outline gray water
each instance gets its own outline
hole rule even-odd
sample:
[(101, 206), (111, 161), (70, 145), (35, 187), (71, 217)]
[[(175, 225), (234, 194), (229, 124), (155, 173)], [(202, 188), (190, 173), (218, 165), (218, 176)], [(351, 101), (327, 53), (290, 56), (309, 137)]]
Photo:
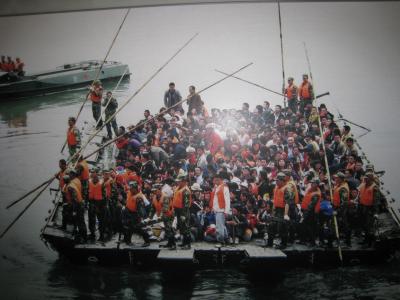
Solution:
[[(24, 216), (0, 242), (0, 293), (2, 299), (87, 298), (134, 298), (141, 299), (170, 298), (219, 298), (378, 299), (399, 299), (400, 275), (398, 263), (366, 267), (353, 267), (331, 270), (292, 270), (283, 279), (273, 283), (266, 280), (257, 283), (241, 273), (232, 270), (204, 271), (195, 274), (190, 284), (170, 285), (159, 273), (134, 271), (128, 268), (104, 268), (96, 266), (76, 266), (59, 259), (56, 253), (46, 248), (38, 237), (48, 211), (52, 206), (50, 196), (46, 191)], [(400, 38), (398, 32), (400, 21), (400, 3), (392, 2), (368, 3), (323, 3), (282, 4), (283, 31), (286, 76), (294, 76), (298, 83), (302, 73), (308, 72), (302, 41), (307, 43), (317, 94), (330, 90), (331, 96), (321, 99), (335, 115), (338, 109), (348, 119), (372, 129), (370, 133), (358, 140), (377, 170), (386, 170), (385, 185), (396, 199), (400, 191), (398, 182), (400, 161), (398, 155), (400, 131), (397, 125), (400, 105), (397, 86), (400, 78)], [(137, 122), (146, 108), (154, 111), (160, 107), (164, 90), (170, 81), (175, 81), (182, 94), (187, 96), (187, 87), (192, 84), (201, 89), (221, 78), (213, 69), (231, 72), (250, 62), (255, 64), (242, 72), (239, 76), (279, 91), (282, 85), (279, 36), (276, 4), (237, 4), (231, 5), (165, 7), (132, 10), (108, 58), (128, 63), (133, 74), (130, 82), (124, 82), (115, 93), (121, 104), (140, 86), (188, 39), (197, 31), (200, 35), (144, 89), (118, 116), (119, 123), (126, 125)], [(65, 135), (67, 117), (76, 114), (85, 94), (84, 89), (22, 100), (14, 103), (0, 103), (0, 228), (4, 229), (24, 206), (26, 201), (11, 210), (4, 210), (7, 204), (56, 172), (58, 159), (62, 158), (60, 151)], [(22, 57), (29, 71), (34, 72), (81, 60), (103, 58), (124, 14), (123, 10), (0, 18), (0, 53)], [(240, 107), (245, 100), (253, 107), (266, 99), (273, 104), (281, 103), (282, 98), (233, 79), (229, 79), (201, 94), (208, 107)], [(91, 120), (90, 106), (85, 106), (79, 122), (79, 128), (84, 126), (83, 120)], [(363, 130), (355, 129), (356, 135), (362, 134)]]

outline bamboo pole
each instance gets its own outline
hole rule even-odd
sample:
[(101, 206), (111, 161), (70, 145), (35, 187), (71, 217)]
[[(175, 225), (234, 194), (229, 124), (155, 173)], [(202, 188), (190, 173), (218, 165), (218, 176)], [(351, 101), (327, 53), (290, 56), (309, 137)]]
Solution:
[[(92, 88), (94, 83), (94, 82), (98, 80), (99, 76), (104, 65), (112, 48), (113, 47), (118, 36), (125, 22), (130, 11), (130, 7), (124, 16), (124, 17), (112, 41), (104, 58), (101, 64), (91, 85)], [(77, 122), (80, 115), (87, 100), (89, 93), (88, 93), (85, 98), (80, 108), (76, 117), (76, 122)], [(67, 144), (67, 138), (62, 147), (61, 152), (62, 154)]]

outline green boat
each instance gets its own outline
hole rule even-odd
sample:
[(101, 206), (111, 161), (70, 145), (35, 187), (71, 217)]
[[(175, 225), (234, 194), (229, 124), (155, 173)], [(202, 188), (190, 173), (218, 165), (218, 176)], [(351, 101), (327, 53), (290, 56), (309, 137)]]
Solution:
[(118, 79), (122, 77), (127, 78), (131, 75), (128, 65), (119, 62), (111, 61), (107, 61), (103, 64), (98, 60), (90, 60), (77, 63), (65, 64), (54, 69), (38, 73), (30, 74), (23, 76), (19, 76), (12, 72), (8, 73), (0, 73), (0, 100), (12, 100), (37, 95), (41, 95), (73, 89), (88, 85), (97, 78), (103, 81)]

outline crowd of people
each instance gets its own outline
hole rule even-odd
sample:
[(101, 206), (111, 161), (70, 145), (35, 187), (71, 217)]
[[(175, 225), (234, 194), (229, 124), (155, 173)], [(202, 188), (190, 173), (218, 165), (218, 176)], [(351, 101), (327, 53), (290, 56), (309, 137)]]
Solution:
[(6, 56), (2, 55), (1, 57), (0, 64), (0, 71), (8, 73), (13, 73), (17, 75), (18, 76), (24, 76), (25, 73), (24, 68), (24, 64), (20, 58), (16, 57), (15, 61), (13, 60), (11, 56), (7, 56), (6, 60)]
[[(125, 243), (130, 244), (133, 232), (142, 235), (146, 247), (154, 239), (167, 241), (164, 246), (175, 250), (178, 239), (182, 248), (190, 248), (192, 241), (228, 243), (248, 242), (256, 238), (265, 239), (267, 246), (284, 248), (293, 243), (332, 247), (335, 239), (335, 223), (332, 218), (337, 218), (338, 231), (347, 246), (351, 246), (354, 234), (364, 238), (363, 243), (370, 247), (374, 241), (373, 223), (377, 213), (386, 210), (386, 201), (379, 190), (379, 181), (372, 165), (365, 165), (354, 144), (350, 126), (340, 127), (325, 105), (314, 106), (315, 98), (312, 85), (305, 74), (299, 87), (295, 86), (293, 77), (284, 91), (288, 106), (276, 105), (273, 110), (268, 101), (253, 108), (244, 102), (241, 109), (211, 109), (209, 113), (194, 86), (189, 86), (188, 108), (185, 114), (181, 95), (171, 82), (164, 96), (164, 105), (154, 117), (148, 109), (144, 113), (144, 119), (132, 127), (117, 127), (114, 117), (115, 144), (118, 149), (115, 168), (108, 170), (90, 169), (88, 163), (80, 155), (74, 168), (68, 168), (65, 160), (60, 160), (60, 171), (57, 175), (63, 195), (63, 229), (69, 224), (75, 225), (77, 241), (95, 240), (97, 228), (100, 240), (105, 241), (117, 233), (122, 234)], [(74, 119), (69, 118), (68, 143), (71, 157), (79, 152), (80, 134)], [(161, 229), (155, 236), (148, 226), (153, 223), (162, 223)], [(104, 99), (107, 103), (113, 98), (114, 107), (119, 106), (109, 91)], [(90, 96), (91, 102), (101, 103), (101, 97)], [(84, 216), (87, 207), (89, 235)], [(108, 138), (112, 138), (111, 125), (108, 126)], [(100, 112), (93, 114), (98, 125)], [(100, 88), (97, 84), (92, 91)]]

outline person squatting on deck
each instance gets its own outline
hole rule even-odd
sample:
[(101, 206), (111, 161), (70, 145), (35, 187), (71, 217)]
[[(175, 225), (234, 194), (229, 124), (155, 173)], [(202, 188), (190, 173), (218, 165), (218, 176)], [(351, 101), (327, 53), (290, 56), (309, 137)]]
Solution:
[[(308, 76), (304, 74), (303, 82), (297, 90), (291, 77), (285, 92), (290, 105), (285, 110), (278, 104), (273, 111), (268, 100), (252, 109), (248, 103), (243, 103), (242, 109), (212, 109), (209, 115), (200, 97), (196, 97), (194, 85), (188, 89), (192, 96), (186, 116), (181, 109), (167, 109), (182, 99), (173, 84), (165, 94), (165, 108), (152, 120), (150, 110), (145, 110), (141, 125), (129, 133), (122, 125), (118, 130), (116, 167), (101, 174), (96, 170), (90, 171), (87, 163), (80, 157), (76, 169), (68, 170), (64, 161), (60, 161), (60, 171), (57, 175), (64, 197), (63, 228), (73, 223), (79, 242), (86, 239), (84, 208), (88, 200), (90, 237), (94, 238), (98, 229), (100, 240), (106, 241), (115, 233), (123, 234), (125, 243), (130, 244), (134, 233), (142, 237), (146, 247), (152, 241), (167, 241), (159, 246), (175, 249), (179, 239), (183, 248), (188, 249), (193, 241), (201, 241), (225, 243), (248, 242), (255, 239), (264, 240), (267, 246), (284, 248), (294, 243), (332, 247), (335, 234), (333, 215), (337, 216), (339, 231), (347, 246), (351, 246), (355, 236), (367, 246), (371, 246), (375, 240), (374, 223), (376, 214), (386, 211), (386, 200), (379, 190), (379, 179), (370, 165), (365, 166), (354, 145), (350, 126), (340, 128), (325, 105), (313, 106), (314, 95)], [(70, 128), (73, 143), (69, 143), (70, 151), (79, 146), (74, 123), (71, 119)], [(332, 175), (333, 199), (330, 195), (327, 167)], [(325, 144), (328, 166), (326, 166), (322, 140)], [(320, 135), (318, 116), (321, 120), (323, 139)], [(99, 224), (96, 229), (96, 217)]]

